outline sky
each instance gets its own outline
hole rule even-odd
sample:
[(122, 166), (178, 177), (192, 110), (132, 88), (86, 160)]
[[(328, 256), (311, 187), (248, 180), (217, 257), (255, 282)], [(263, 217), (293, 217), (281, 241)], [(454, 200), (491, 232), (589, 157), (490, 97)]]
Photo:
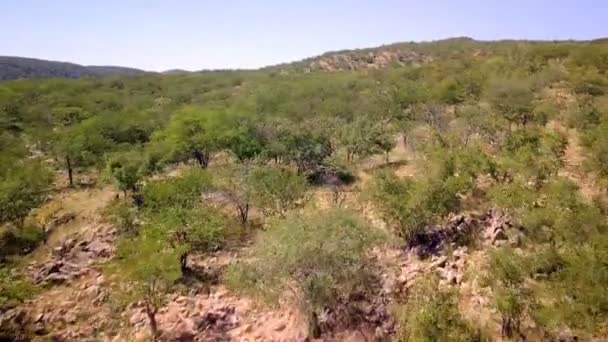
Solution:
[(179, 68), (189, 70), (237, 68), (254, 68), (298, 60), (334, 50), (370, 47), (401, 41), (425, 41), (464, 36), (484, 40), (507, 39), (574, 39), (585, 40), (608, 36), (608, 0), (411, 0), (248, 0), (32, 0), (0, 0), (0, 55), (29, 57), (72, 62), (87, 65), (119, 65), (157, 71)]

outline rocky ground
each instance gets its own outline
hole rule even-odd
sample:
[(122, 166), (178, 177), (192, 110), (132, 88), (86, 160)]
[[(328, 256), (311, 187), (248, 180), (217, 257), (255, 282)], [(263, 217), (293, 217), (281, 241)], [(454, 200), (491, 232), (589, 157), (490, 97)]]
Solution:
[[(126, 311), (119, 311), (111, 296), (113, 280), (104, 275), (104, 262), (112, 258), (116, 233), (111, 224), (105, 222), (101, 213), (116, 196), (116, 190), (109, 188), (60, 191), (54, 199), (63, 203), (52, 226), (55, 234), (41, 250), (33, 254), (27, 268), (28, 276), (45, 290), (21, 306), (0, 315), (0, 321), (11, 322), (36, 335), (56, 341), (150, 341), (148, 322), (141, 303), (132, 303)], [(352, 298), (335, 312), (327, 312), (319, 319), (324, 330), (321, 341), (355, 341), (390, 340), (398, 327), (390, 309), (395, 300), (403, 296), (419, 276), (431, 273), (439, 274), (442, 286), (455, 288), (460, 294), (460, 308), (465, 317), (479, 323), (490, 336), (500, 336), (500, 323), (491, 304), (491, 291), (479, 284), (488, 250), (506, 244), (516, 248), (520, 242), (521, 234), (508, 215), (499, 210), (492, 209), (479, 212), (473, 211), (451, 216), (445, 224), (430, 228), (426, 234), (420, 234), (409, 246), (395, 245), (372, 251), (371, 256), (376, 263), (381, 281), (376, 292)], [(307, 325), (289, 296), (277, 307), (270, 308), (258, 305), (253, 299), (236, 295), (217, 282), (213, 281), (209, 284), (197, 284), (169, 295), (168, 302), (157, 315), (163, 341), (307, 341)], [(353, 208), (364, 214), (374, 227), (388, 231), (389, 227), (370, 206), (360, 200), (358, 192), (368, 177), (365, 170), (358, 183), (342, 189), (339, 197), (331, 187), (315, 192), (314, 201), (318, 207), (337, 205)], [(193, 255), (189, 261), (192, 266), (215, 279), (222, 269), (237, 259), (240, 253), (239, 248), (205, 256)], [(415, 167), (405, 158), (405, 148), (401, 142), (391, 157), (402, 177), (408, 177), (415, 173)], [(368, 169), (377, 168), (382, 157), (368, 161)]]

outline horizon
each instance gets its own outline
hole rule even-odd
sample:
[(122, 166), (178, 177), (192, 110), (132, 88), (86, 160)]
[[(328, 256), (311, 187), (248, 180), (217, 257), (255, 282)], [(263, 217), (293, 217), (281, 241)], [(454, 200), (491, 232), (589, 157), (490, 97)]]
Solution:
[(388, 0), (371, 3), (360, 1), (334, 1), (330, 3), (315, 1), (288, 5), (277, 0), (260, 1), (253, 4), (243, 0), (220, 3), (145, 1), (139, 0), (125, 4), (116, 0), (97, 2), (23, 0), (16, 3), (0, 3), (0, 19), (7, 26), (0, 31), (0, 55), (48, 60), (86, 65), (127, 67), (157, 72), (179, 69), (189, 71), (237, 69), (254, 69), (296, 61), (330, 52), (376, 47), (402, 42), (426, 42), (462, 37), (483, 41), (508, 40), (592, 40), (608, 37), (608, 31), (603, 24), (604, 14), (608, 13), (608, 4), (586, 0), (577, 2), (540, 0), (533, 3), (521, 0), (509, 2), (467, 0), (456, 4), (428, 1), (422, 4), (411, 1), (403, 2)]

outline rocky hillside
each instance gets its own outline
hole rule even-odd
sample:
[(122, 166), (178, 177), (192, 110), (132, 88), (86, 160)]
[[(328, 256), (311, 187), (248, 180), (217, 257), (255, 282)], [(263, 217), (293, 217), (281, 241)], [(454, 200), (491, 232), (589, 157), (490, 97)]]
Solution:
[(457, 37), (443, 40), (424, 42), (401, 42), (369, 48), (333, 51), (292, 63), (288, 63), (270, 67), (268, 69), (278, 69), (284, 72), (291, 71), (309, 72), (318, 71), (354, 71), (375, 70), (388, 67), (405, 67), (416, 66), (444, 60), (456, 60), (485, 61), (490, 57), (498, 57), (513, 49), (535, 53), (541, 50), (545, 58), (561, 58), (566, 56), (573, 46), (592, 45), (605, 45), (608, 41), (604, 39), (598, 39), (586, 42), (562, 41), (541, 41), (505, 40), (499, 41), (481, 41), (466, 37)]
[(27, 78), (78, 78), (88, 76), (102, 76), (115, 74), (126, 75), (145, 73), (142, 70), (132, 68), (113, 66), (86, 66), (70, 63), (44, 60), (29, 58), (5, 56), (0, 56), (0, 80), (7, 80)]

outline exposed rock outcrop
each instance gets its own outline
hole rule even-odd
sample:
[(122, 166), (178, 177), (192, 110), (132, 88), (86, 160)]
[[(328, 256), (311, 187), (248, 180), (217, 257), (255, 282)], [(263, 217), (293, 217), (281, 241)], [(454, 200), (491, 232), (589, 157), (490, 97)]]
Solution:
[(96, 232), (87, 237), (85, 233), (62, 241), (61, 245), (53, 249), (51, 256), (49, 260), (40, 264), (33, 264), (28, 267), (33, 279), (36, 283), (53, 284), (61, 283), (76, 278), (90, 271), (91, 264), (109, 259), (112, 255), (114, 248), (112, 244), (114, 237), (114, 230), (106, 226), (88, 230)]

